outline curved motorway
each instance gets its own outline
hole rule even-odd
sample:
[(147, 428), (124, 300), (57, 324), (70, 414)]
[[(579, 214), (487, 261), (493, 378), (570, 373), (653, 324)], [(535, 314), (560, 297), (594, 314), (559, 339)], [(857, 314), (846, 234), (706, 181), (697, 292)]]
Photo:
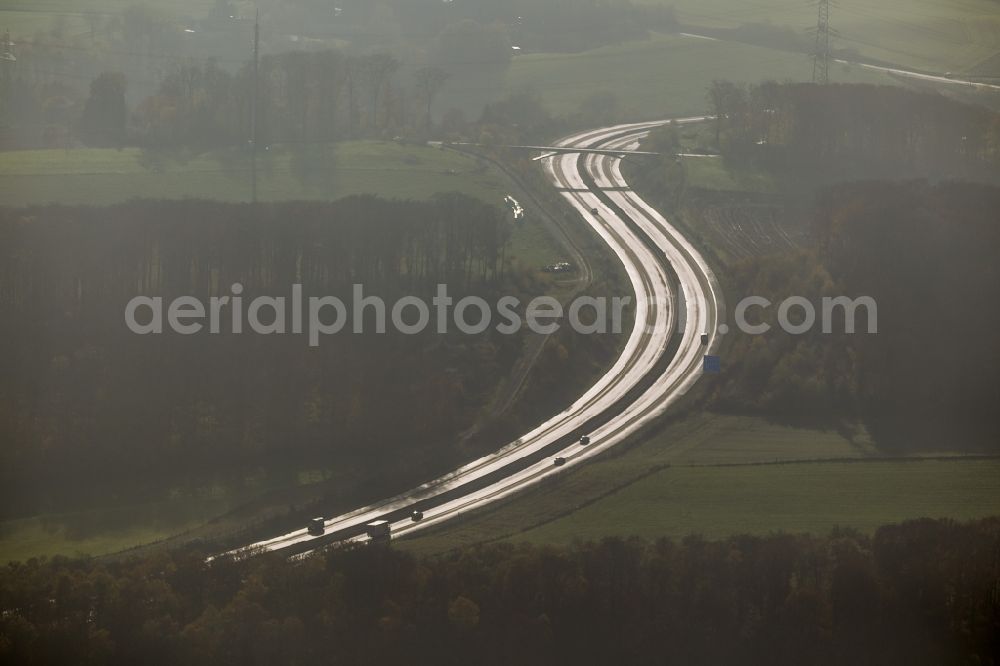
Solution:
[[(405, 536), (458, 517), (523, 490), (549, 476), (560, 473), (620, 443), (660, 415), (692, 386), (701, 374), (703, 354), (715, 344), (721, 297), (716, 280), (701, 255), (669, 222), (628, 188), (620, 170), (620, 158), (599, 154), (561, 154), (544, 160), (548, 179), (606, 243), (622, 263), (636, 295), (634, 326), (623, 351), (613, 366), (571, 406), (503, 448), (410, 491), (325, 521), (325, 535), (316, 537), (303, 529), (245, 546), (237, 552), (283, 551), (291, 554), (308, 552), (333, 542), (363, 538), (366, 523), (388, 519), (394, 537)], [(581, 133), (563, 139), (557, 145), (584, 148), (634, 149), (649, 130), (668, 121), (613, 126)], [(419, 522), (410, 521), (410, 511), (420, 509), (425, 517)], [(589, 434), (592, 443), (584, 447), (577, 441), (582, 434)], [(552, 463), (555, 456), (566, 458), (559, 468)], [(709, 335), (708, 346), (702, 346), (701, 335)], [(698, 122), (703, 118), (688, 118), (677, 122)]]

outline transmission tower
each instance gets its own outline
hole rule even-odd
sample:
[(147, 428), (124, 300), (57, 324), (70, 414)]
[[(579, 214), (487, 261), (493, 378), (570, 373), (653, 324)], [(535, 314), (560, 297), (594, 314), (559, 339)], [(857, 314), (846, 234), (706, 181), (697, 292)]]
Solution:
[(813, 83), (826, 86), (829, 82), (829, 68), (831, 51), (830, 46), (831, 27), (829, 22), (830, 10), (830, 0), (818, 0), (818, 17), (815, 44), (813, 54)]
[(14, 45), (11, 39), (9, 30), (6, 30), (3, 37), (0, 41), (0, 60), (12, 62), (16, 62), (16, 58), (13, 49)]
[(0, 80), (4, 85), (5, 90), (7, 84), (12, 79), (14, 67), (17, 61), (14, 51), (14, 45), (11, 39), (10, 33), (8, 29), (0, 40)]

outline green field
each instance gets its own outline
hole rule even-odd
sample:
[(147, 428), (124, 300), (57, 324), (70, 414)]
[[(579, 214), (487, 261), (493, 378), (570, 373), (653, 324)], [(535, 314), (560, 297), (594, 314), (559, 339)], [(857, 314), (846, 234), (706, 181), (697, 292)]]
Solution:
[[(937, 71), (963, 71), (1000, 52), (1000, 6), (991, 0), (885, 0), (875, 3), (864, 0), (836, 0), (831, 9), (830, 24), (840, 34), (834, 40), (834, 47), (853, 49), (866, 56), (902, 65)], [(732, 27), (747, 23), (769, 23), (776, 26), (787, 26), (800, 31), (816, 25), (817, 13), (815, 3), (798, 0), (767, 0), (751, 2), (744, 0), (645, 0), (674, 6), (681, 21), (691, 26)]]
[[(706, 92), (713, 80), (720, 79), (755, 83), (765, 79), (803, 81), (811, 79), (812, 65), (807, 56), (744, 44), (712, 41), (675, 35), (657, 35), (649, 40), (625, 43), (575, 54), (530, 54), (515, 58), (507, 75), (507, 87), (511, 92), (527, 88), (537, 90), (549, 111), (558, 115), (577, 112), (586, 97), (599, 92), (612, 92), (617, 96), (622, 117), (630, 120), (704, 114), (707, 110)], [(830, 73), (834, 81), (893, 84), (888, 76), (846, 65), (835, 65)]]
[(217, 536), (244, 529), (254, 520), (285, 511), (288, 503), (314, 501), (331, 484), (345, 483), (350, 470), (345, 469), (260, 469), (241, 478), (194, 487), (177, 486), (160, 498), (138, 502), (120, 498), (114, 504), (89, 506), (78, 510), (46, 514), (0, 521), (0, 563), (37, 556), (68, 555), (102, 555), (157, 542), (176, 535), (198, 530), (198, 536), (212, 535)]
[(68, 37), (90, 33), (90, 17), (102, 20), (119, 14), (130, 6), (144, 4), (154, 6), (165, 14), (179, 18), (188, 17), (202, 18), (208, 14), (214, 0), (170, 0), (144, 3), (139, 0), (0, 0), (0, 30), (9, 30), (15, 36), (30, 36), (39, 31), (48, 32), (58, 23)]
[[(587, 97), (598, 92), (612, 91), (618, 97), (622, 117), (629, 119), (691, 115), (706, 113), (706, 90), (715, 78), (749, 83), (769, 79), (780, 81), (810, 81), (813, 63), (805, 55), (739, 43), (707, 40), (675, 35), (654, 35), (651, 40), (625, 43), (573, 54), (528, 54), (515, 59), (507, 76), (507, 91), (531, 88), (540, 92), (547, 107), (555, 114), (575, 113)], [(864, 56), (900, 65), (937, 72), (970, 70), (1000, 53), (1000, 5), (990, 0), (893, 0), (875, 5), (858, 0), (844, 0), (833, 7), (830, 21), (839, 34), (833, 48), (854, 49)], [(680, 19), (689, 25), (732, 28), (751, 21), (792, 28), (801, 35), (817, 22), (814, 3), (787, 0), (749, 3), (739, 0), (661, 0), (676, 7)], [(831, 68), (831, 81), (845, 83), (900, 84), (888, 76), (836, 62)]]
[(223, 499), (198, 501), (168, 502), (144, 505), (133, 505), (118, 509), (108, 509), (62, 514), (55, 514), (0, 522), (0, 562), (19, 561), (38, 556), (51, 556), (57, 554), (69, 556), (98, 556), (156, 542), (197, 527), (233, 508), (232, 504)]
[(674, 467), (652, 474), (617, 492), (565, 517), (516, 535), (515, 539), (543, 543), (566, 543), (622, 533), (650, 538), (700, 534), (713, 539), (742, 533), (803, 532), (822, 534), (839, 525), (870, 532), (880, 525), (923, 517), (965, 520), (1000, 514), (1000, 460), (931, 460), (898, 462), (801, 463), (782, 465), (720, 467)]
[[(108, 205), (136, 198), (201, 198), (245, 203), (250, 197), (250, 171), (246, 158), (233, 159), (227, 155), (205, 154), (184, 161), (170, 160), (159, 166), (144, 166), (145, 159), (141, 149), (118, 149), (37, 150), (0, 152), (0, 205), (16, 206), (58, 204)], [(468, 156), (437, 148), (375, 141), (358, 141), (335, 144), (332, 155), (316, 154), (301, 156), (276, 148), (259, 159), (259, 199), (264, 200), (332, 200), (355, 194), (374, 194), (389, 198), (424, 200), (440, 192), (460, 192), (502, 207), (504, 195), (515, 191), (506, 176)], [(537, 267), (563, 258), (564, 252), (536, 219), (514, 227), (510, 255), (526, 267)]]
[(1000, 514), (1000, 461), (971, 459), (957, 461), (917, 460), (882, 461), (874, 458), (875, 452), (863, 430), (851, 434), (782, 426), (754, 417), (696, 414), (670, 425), (646, 441), (561, 476), (503, 506), (403, 543), (416, 552), (437, 552), (465, 544), (501, 539), (557, 543), (611, 535), (672, 536), (699, 533), (715, 537), (744, 532), (763, 533), (779, 530), (823, 533), (836, 524), (867, 530), (886, 522), (926, 516), (964, 518)]
[(758, 173), (734, 172), (726, 168), (724, 161), (720, 158), (685, 158), (684, 163), (687, 173), (687, 187), (729, 192), (772, 193), (776, 187), (767, 173)]
[[(184, 160), (168, 160), (159, 165), (144, 166), (145, 155), (138, 148), (117, 149), (91, 149), (11, 151), (0, 153), (0, 199), (5, 205), (54, 204), (109, 204), (133, 198), (208, 198), (226, 201), (248, 201), (250, 197), (250, 165), (245, 156), (205, 154)], [(425, 199), (437, 192), (457, 191), (499, 204), (505, 192), (503, 179), (493, 171), (479, 166), (475, 160), (456, 153), (423, 146), (400, 145), (392, 142), (359, 141), (339, 144), (320, 153), (303, 154), (277, 148), (264, 154), (259, 161), (259, 196), (262, 200), (335, 199), (354, 194), (367, 193), (396, 198)]]

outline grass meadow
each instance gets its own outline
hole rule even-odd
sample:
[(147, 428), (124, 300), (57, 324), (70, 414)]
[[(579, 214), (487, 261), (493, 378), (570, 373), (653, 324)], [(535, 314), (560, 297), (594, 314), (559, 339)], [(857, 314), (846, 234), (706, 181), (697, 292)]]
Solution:
[(608, 536), (681, 537), (694, 533), (716, 538), (739, 533), (764, 534), (777, 531), (824, 533), (836, 525), (869, 531), (884, 523), (924, 517), (972, 518), (1000, 514), (1000, 460), (972, 458), (880, 459), (863, 431), (852, 433), (806, 429), (771, 423), (760, 418), (698, 413), (673, 423), (643, 442), (562, 475), (496, 509), (400, 544), (417, 552), (438, 552), (465, 544), (500, 539), (552, 544)]

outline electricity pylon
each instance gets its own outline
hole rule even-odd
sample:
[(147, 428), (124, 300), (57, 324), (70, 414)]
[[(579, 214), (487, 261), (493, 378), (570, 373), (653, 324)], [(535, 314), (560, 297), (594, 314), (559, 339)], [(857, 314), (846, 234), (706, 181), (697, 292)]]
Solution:
[(815, 43), (813, 54), (813, 83), (826, 86), (829, 82), (829, 66), (831, 58), (830, 40), (831, 32), (829, 20), (830, 12), (830, 0), (818, 0), (818, 18)]

